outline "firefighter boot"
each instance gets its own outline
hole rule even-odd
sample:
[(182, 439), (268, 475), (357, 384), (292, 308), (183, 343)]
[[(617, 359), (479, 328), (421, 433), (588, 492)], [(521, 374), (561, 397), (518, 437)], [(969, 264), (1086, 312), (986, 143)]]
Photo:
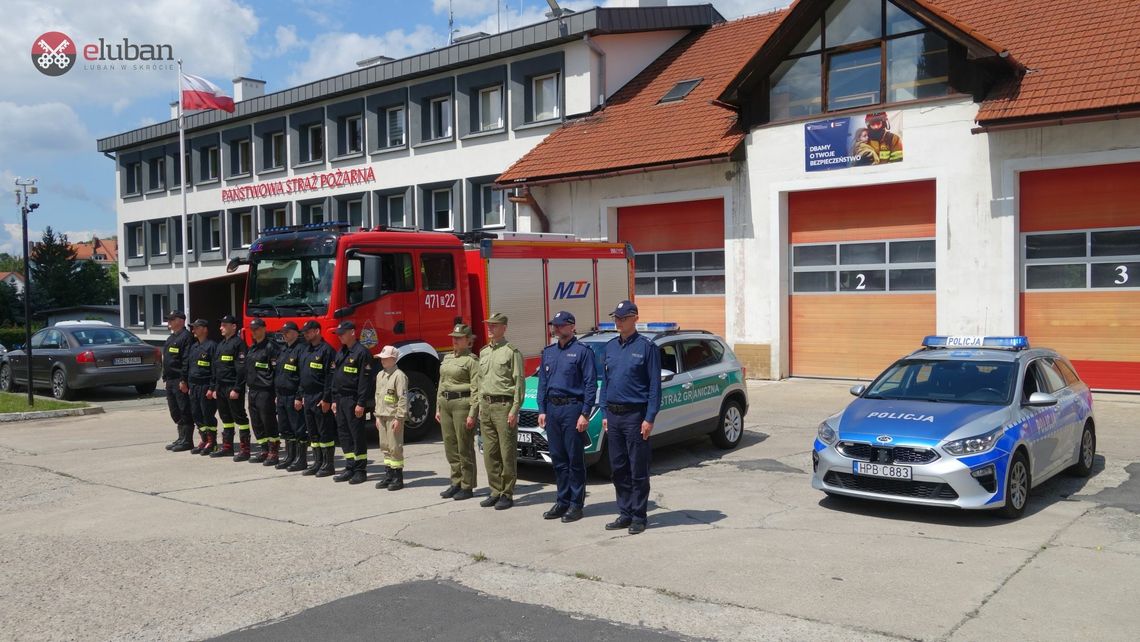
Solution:
[(212, 456), (217, 448), (217, 438), (218, 434), (216, 430), (211, 430), (206, 433), (206, 442), (199, 453), (202, 456)]
[(280, 462), (279, 449), (279, 442), (276, 440), (271, 440), (268, 444), (268, 455), (262, 463), (263, 466), (275, 466)]
[(321, 466), (315, 477), (323, 477), (332, 476), (335, 471), (334, 466), (335, 450), (335, 446), (326, 446), (321, 448)]
[(241, 430), (239, 433), (239, 447), (238, 452), (234, 455), (233, 460), (235, 462), (249, 461), (251, 455), (250, 446), (250, 430)]
[(375, 488), (380, 489), (387, 488), (392, 482), (394, 478), (394, 467), (386, 466), (384, 477), (376, 483)]
[(172, 448), (172, 452), (184, 452), (193, 449), (193, 425), (184, 425), (179, 427), (179, 442)]
[(285, 457), (278, 462), (275, 466), (276, 469), (281, 470), (286, 470), (290, 468), (294, 461), (296, 456), (296, 447), (297, 443), (293, 440), (285, 440)]
[(207, 436), (208, 434), (207, 432), (199, 428), (199, 432), (200, 442), (195, 446), (191, 450), (191, 454), (200, 454), (207, 444), (208, 440)]
[(360, 484), (366, 481), (367, 475), (366, 467), (367, 463), (367, 459), (358, 459), (356, 462), (356, 466), (349, 481), (349, 484), (354, 485)]
[(344, 463), (344, 469), (334, 477), (334, 482), (341, 482), (348, 481), (353, 475), (356, 468), (356, 459), (350, 459), (346, 457)]
[[(308, 447), (304, 442), (296, 441), (294, 444), (294, 454), (290, 464), (287, 469), (288, 472), (295, 472), (304, 471), (307, 475), (308, 464), (307, 457)], [(314, 460), (316, 457), (316, 449), (314, 449)]]
[(263, 464), (270, 454), (270, 441), (266, 441), (260, 444), (260, 450), (248, 460), (250, 463), (257, 464)]
[(403, 474), (403, 468), (395, 468), (393, 475), (393, 479), (390, 483), (387, 488), (390, 491), (396, 491), (400, 490), (404, 487)]
[(316, 475), (320, 470), (323, 464), (323, 460), (324, 448), (317, 446), (312, 446), (313, 454), (313, 461), (312, 465), (307, 467), (302, 474), (307, 476)]
[(234, 455), (234, 446), (233, 439), (234, 433), (233, 429), (223, 429), (222, 442), (221, 447), (214, 450), (214, 452), (210, 453), (210, 457), (214, 458), (229, 457)]

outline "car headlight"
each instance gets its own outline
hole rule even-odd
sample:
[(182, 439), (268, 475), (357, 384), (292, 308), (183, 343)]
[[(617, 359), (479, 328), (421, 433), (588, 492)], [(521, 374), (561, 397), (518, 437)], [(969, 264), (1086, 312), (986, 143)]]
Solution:
[(987, 452), (993, 449), (997, 442), (1004, 432), (1004, 428), (1000, 428), (990, 432), (976, 436), (948, 442), (942, 446), (945, 451), (955, 456), (964, 456), (978, 454)]
[(838, 433), (832, 426), (825, 421), (820, 424), (817, 431), (817, 438), (822, 442), (830, 446), (836, 442), (838, 438)]

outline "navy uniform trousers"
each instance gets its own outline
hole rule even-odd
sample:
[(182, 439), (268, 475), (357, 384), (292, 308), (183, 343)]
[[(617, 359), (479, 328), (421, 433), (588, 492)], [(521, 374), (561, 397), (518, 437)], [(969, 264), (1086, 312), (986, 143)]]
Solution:
[(281, 438), (288, 440), (299, 440), (306, 448), (309, 444), (306, 426), (302, 411), (296, 410), (294, 404), (294, 393), (279, 391), (276, 397), (276, 409), (278, 426)]
[(647, 523), (647, 507), (650, 488), (649, 476), (650, 472), (651, 449), (648, 441), (641, 437), (641, 425), (646, 416), (644, 411), (631, 412), (627, 414), (616, 414), (606, 410), (608, 450), (612, 469), (612, 480), (616, 490), (616, 495), (620, 516), (643, 524)]
[(552, 460), (557, 486), (557, 496), (556, 503), (563, 506), (575, 506), (580, 508), (584, 505), (586, 476), (583, 441), (576, 428), (577, 421), (581, 414), (582, 404), (579, 400), (563, 405), (548, 404), (545, 428), (549, 443), (549, 454)]

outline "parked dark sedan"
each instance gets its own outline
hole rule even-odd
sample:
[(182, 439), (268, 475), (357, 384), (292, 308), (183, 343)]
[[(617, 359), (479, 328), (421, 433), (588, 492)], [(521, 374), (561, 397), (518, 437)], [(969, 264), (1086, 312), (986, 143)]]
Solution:
[[(154, 391), (161, 373), (161, 350), (145, 343), (130, 331), (99, 321), (62, 322), (41, 330), (32, 336), (32, 376), (35, 388), (49, 388), (56, 399), (73, 398), (75, 390), (110, 385), (133, 385), (139, 394), (149, 394)], [(26, 351), (22, 347), (0, 355), (0, 390), (11, 392), (16, 385), (27, 385)]]

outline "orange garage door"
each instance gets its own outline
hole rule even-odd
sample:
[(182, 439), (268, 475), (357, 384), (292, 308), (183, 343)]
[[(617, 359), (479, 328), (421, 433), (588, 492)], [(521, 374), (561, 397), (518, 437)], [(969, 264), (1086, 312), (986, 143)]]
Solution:
[(1022, 173), (1020, 177), (1020, 219), (1022, 267), (1021, 330), (1032, 343), (1057, 349), (1074, 362), (1078, 372), (1093, 388), (1140, 391), (1140, 162)]
[(792, 285), (789, 305), (791, 375), (871, 379), (897, 358), (919, 347), (924, 336), (935, 332), (935, 183), (930, 181), (793, 193), (789, 195), (789, 235)]
[(679, 323), (682, 328), (705, 329), (723, 336), (725, 331), (724, 203), (722, 198), (618, 208), (618, 240), (632, 244), (636, 257), (636, 300), (641, 321), (670, 321)]

